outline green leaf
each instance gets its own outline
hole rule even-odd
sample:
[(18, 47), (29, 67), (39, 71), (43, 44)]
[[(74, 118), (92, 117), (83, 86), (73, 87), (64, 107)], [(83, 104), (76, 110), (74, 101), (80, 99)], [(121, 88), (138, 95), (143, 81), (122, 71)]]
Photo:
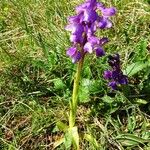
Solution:
[(126, 147), (131, 146), (135, 146), (139, 144), (138, 142), (133, 141), (124, 139), (120, 139), (119, 142), (120, 142), (122, 146), (128, 146)]
[(59, 79), (55, 79), (54, 82), (54, 87), (56, 90), (60, 90), (64, 89), (65, 85), (62, 80), (63, 79), (57, 78)]
[(116, 139), (120, 142), (122, 142), (120, 143), (124, 146), (131, 146), (141, 144), (145, 145), (143, 144), (146, 143), (150, 142), (150, 140), (147, 140), (136, 136), (131, 134), (122, 134), (116, 137)]
[(74, 144), (76, 148), (76, 150), (79, 150), (79, 136), (77, 127), (75, 127), (77, 126), (73, 127), (71, 131), (72, 131), (73, 141)]
[(124, 74), (129, 75), (127, 76), (132, 76), (139, 72), (140, 71), (146, 68), (146, 66), (147, 68), (149, 64), (150, 63), (146, 62), (145, 63), (140, 61), (138, 62), (132, 63), (131, 65), (127, 66), (128, 67), (124, 70)]
[(90, 67), (88, 66), (86, 66), (83, 73), (83, 76), (87, 78), (90, 78), (92, 73), (91, 72)]
[(146, 100), (142, 99), (136, 99), (136, 103), (141, 104), (147, 104), (148, 102)]
[(67, 125), (60, 121), (56, 123), (56, 125), (59, 129), (60, 130), (65, 132), (66, 130), (67, 132), (68, 126)]
[(78, 131), (76, 125), (75, 127), (69, 128), (65, 135), (65, 138), (64, 142), (66, 149), (70, 149), (72, 144), (73, 144), (74, 149), (79, 150), (79, 136)]
[(128, 116), (128, 122), (127, 127), (130, 132), (133, 132), (136, 126), (136, 120), (135, 116)]
[(81, 103), (85, 103), (90, 101), (90, 97), (89, 99), (90, 95), (89, 88), (91, 86), (92, 82), (88, 79), (83, 79), (81, 83), (81, 85), (79, 89), (79, 100)]
[(65, 144), (65, 149), (67, 150), (71, 149), (71, 144), (72, 146), (73, 140), (72, 135), (70, 131), (68, 131), (65, 133), (64, 146)]
[(95, 149), (98, 149), (99, 147), (99, 145), (97, 141), (93, 136), (89, 134), (85, 134), (84, 138), (91, 144), (93, 145)]

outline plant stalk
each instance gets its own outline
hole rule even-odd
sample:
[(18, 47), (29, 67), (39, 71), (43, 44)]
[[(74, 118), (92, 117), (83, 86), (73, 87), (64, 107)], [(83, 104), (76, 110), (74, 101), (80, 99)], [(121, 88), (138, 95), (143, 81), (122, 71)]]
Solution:
[(70, 103), (70, 111), (69, 122), (69, 126), (70, 128), (74, 127), (75, 123), (76, 114), (77, 112), (78, 98), (79, 83), (80, 81), (81, 73), (84, 60), (84, 55), (83, 53), (82, 57), (77, 66), (77, 71), (74, 78), (73, 92), (72, 97), (72, 101)]

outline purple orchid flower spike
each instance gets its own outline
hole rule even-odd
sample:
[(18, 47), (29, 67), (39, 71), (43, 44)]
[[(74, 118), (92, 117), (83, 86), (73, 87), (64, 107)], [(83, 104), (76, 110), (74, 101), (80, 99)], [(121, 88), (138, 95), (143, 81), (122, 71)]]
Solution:
[[(105, 7), (104, 5), (96, 0), (85, 0), (85, 3), (82, 4), (76, 7), (76, 15), (72, 16), (68, 18), (68, 22), (69, 22), (65, 29), (71, 32), (70, 40), (71, 42), (71, 47), (67, 50), (66, 54), (72, 59), (72, 63), (78, 63), (76, 68), (77, 70), (75, 75), (74, 78), (73, 90), (72, 99), (70, 102), (70, 106), (69, 125), (69, 130), (66, 131), (72, 134), (71, 135), (75, 145), (72, 147), (77, 147), (78, 150), (79, 148), (79, 141), (75, 139), (77, 138), (78, 140), (78, 133), (75, 127), (75, 123), (77, 111), (78, 99), (78, 95), (80, 80), (81, 74), (83, 67), (84, 59), (85, 55), (93, 53), (95, 53), (97, 57), (101, 57), (105, 55), (104, 46), (108, 41), (108, 38), (104, 37), (98, 38), (96, 34), (97, 29), (105, 29), (110, 28), (112, 27), (112, 23), (110, 19), (111, 16), (115, 15), (116, 11), (116, 9), (112, 7), (110, 8)], [(121, 74), (119, 74), (119, 78), (117, 75), (108, 85), (114, 89), (118, 88), (116, 87), (119, 82), (121, 84), (126, 82), (125, 78), (123, 81)], [(111, 79), (115, 74), (116, 73), (106, 71), (105, 76), (106, 78)], [(116, 79), (119, 79), (117, 84)], [(73, 134), (74, 130), (76, 134)]]
[[(82, 4), (76, 7), (76, 13), (78, 13), (74, 16), (69, 17), (68, 20), (69, 24), (67, 25), (65, 29), (71, 32), (70, 40), (73, 46), (72, 47), (68, 49), (67, 54), (70, 58), (71, 57), (73, 63), (75, 63), (79, 61), (86, 53), (95, 53), (97, 57), (101, 57), (105, 55), (105, 51), (104, 51), (103, 47), (108, 41), (108, 39), (106, 38), (102, 38), (100, 39), (96, 37), (95, 33), (97, 29), (102, 29), (111, 28), (112, 26), (112, 22), (110, 21), (110, 17), (116, 14), (116, 10), (114, 7), (108, 8), (106, 7), (101, 3), (96, 0), (86, 0), (85, 3)], [(77, 46), (80, 49), (78, 50), (77, 51)], [(98, 12), (100, 11), (101, 13)]]

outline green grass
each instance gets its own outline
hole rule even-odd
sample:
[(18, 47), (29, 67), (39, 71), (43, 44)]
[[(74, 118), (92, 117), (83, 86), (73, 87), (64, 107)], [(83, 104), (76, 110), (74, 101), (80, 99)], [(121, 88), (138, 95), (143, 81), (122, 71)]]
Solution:
[[(66, 49), (70, 46), (69, 39), (69, 34), (63, 29), (67, 23), (67, 17), (74, 14), (74, 7), (83, 1), (67, 0), (47, 0), (43, 1), (27, 0), (3, 0), (0, 4), (0, 99), (0, 150), (25, 150), (29, 149), (34, 150), (39, 150), (53, 149), (53, 144), (63, 136), (63, 133), (57, 128), (56, 123), (60, 121), (68, 124), (69, 106), (69, 102), (72, 92), (72, 86), (76, 65), (72, 64), (70, 59), (66, 55)], [(150, 150), (150, 96), (149, 92), (150, 86), (150, 75), (149, 66), (144, 63), (150, 64), (150, 54), (148, 50), (148, 46), (150, 41), (150, 0), (110, 0), (106, 2), (103, 0), (107, 6), (115, 6), (118, 11), (117, 15), (113, 18), (114, 27), (107, 31), (98, 32), (99, 37), (103, 35), (108, 36), (110, 40), (109, 44), (105, 48), (107, 54), (104, 58), (99, 59), (90, 55), (86, 58), (82, 78), (79, 95), (80, 105), (78, 110), (77, 123), (80, 135), (80, 146), (82, 150), (108, 150)], [(103, 71), (109, 67), (106, 63), (107, 55), (115, 52), (120, 52), (122, 60), (122, 67), (129, 75), (130, 84), (128, 89), (115, 93), (111, 93), (107, 86), (107, 84), (102, 77)], [(64, 144), (55, 149), (61, 150), (65, 149)], [(92, 136), (86, 136), (84, 137), (85, 133)], [(132, 65), (136, 65), (133, 70)]]

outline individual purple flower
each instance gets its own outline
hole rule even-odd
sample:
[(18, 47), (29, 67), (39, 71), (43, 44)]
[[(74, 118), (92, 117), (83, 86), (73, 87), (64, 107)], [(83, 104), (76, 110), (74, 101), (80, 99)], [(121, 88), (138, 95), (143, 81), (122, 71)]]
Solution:
[[(114, 7), (108, 8), (106, 7), (101, 3), (96, 0), (86, 0), (85, 3), (82, 4), (76, 7), (76, 11), (77, 15), (69, 17), (68, 20), (69, 24), (67, 25), (65, 29), (71, 32), (70, 40), (73, 46), (72, 45), (70, 49), (68, 49), (67, 54), (71, 58), (74, 63), (78, 62), (82, 57), (80, 56), (84, 56), (87, 53), (95, 53), (97, 57), (100, 57), (105, 55), (105, 52), (103, 48), (104, 44), (105, 44), (109, 41), (108, 40), (107, 38), (101, 38), (101, 39), (96, 37), (95, 33), (97, 29), (103, 29), (112, 27), (112, 22), (110, 21), (110, 17), (116, 14), (116, 10)], [(101, 13), (98, 12), (100, 11)], [(71, 54), (74, 53), (73, 55)], [(76, 47), (76, 51), (75, 49)], [(78, 47), (78, 51), (77, 49)]]
[(121, 69), (120, 62), (120, 58), (119, 54), (116, 54), (112, 56), (110, 55), (108, 58), (108, 63), (111, 67), (113, 69), (105, 71), (104, 70), (104, 75), (103, 75), (106, 80), (109, 80), (108, 86), (112, 88), (114, 90), (116, 90), (118, 86), (119, 85), (128, 84), (128, 80), (126, 75), (124, 75)]
[(81, 57), (81, 53), (75, 48), (77, 47), (72, 47), (68, 49), (66, 53), (66, 54), (72, 58), (72, 62), (75, 63), (79, 61)]

